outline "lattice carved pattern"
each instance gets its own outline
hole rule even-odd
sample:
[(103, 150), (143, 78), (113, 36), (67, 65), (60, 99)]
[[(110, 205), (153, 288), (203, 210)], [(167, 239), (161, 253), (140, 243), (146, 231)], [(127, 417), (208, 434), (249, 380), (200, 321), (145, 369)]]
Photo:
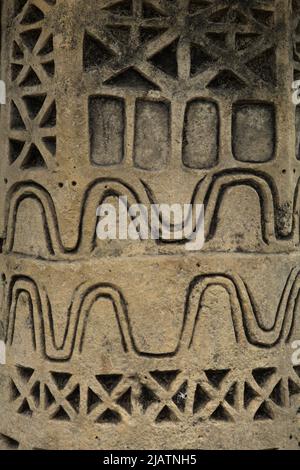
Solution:
[(199, 424), (204, 421), (235, 422), (244, 419), (251, 421), (271, 421), (287, 414), (291, 408), (299, 412), (300, 400), (300, 368), (295, 366), (284, 378), (278, 372), (275, 367), (254, 369), (244, 375), (232, 370), (206, 370), (188, 375), (178, 370), (157, 370), (128, 376), (120, 373), (105, 375), (101, 374), (89, 377), (84, 380), (68, 372), (51, 372), (43, 376), (38, 370), (18, 365), (11, 379), (10, 386), (10, 399), (16, 413), (23, 416), (31, 417), (41, 413), (51, 420), (66, 421), (75, 421), (80, 416), (91, 422), (98, 424), (116, 424), (142, 416), (148, 421), (159, 424), (189, 420)]
[(54, 57), (53, 34), (46, 19), (50, 14), (55, 2), (43, 0), (39, 1), (30, 0), (16, 2), (15, 17), (13, 21), (14, 25), (14, 30), (11, 48), (11, 63), (12, 97), (10, 105), (9, 163), (23, 170), (30, 169), (40, 169), (51, 167), (56, 151), (56, 105), (52, 90), (55, 73), (55, 62)]

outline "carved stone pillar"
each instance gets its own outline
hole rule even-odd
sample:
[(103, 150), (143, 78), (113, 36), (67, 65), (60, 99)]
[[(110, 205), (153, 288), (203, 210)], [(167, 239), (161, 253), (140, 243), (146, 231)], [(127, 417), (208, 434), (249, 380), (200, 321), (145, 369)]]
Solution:
[[(0, 212), (1, 254), (1, 335), (6, 344), (6, 365), (0, 366), (0, 444), (5, 448), (46, 449), (102, 449), (155, 448), (244, 449), (299, 448), (300, 364), (292, 360), (294, 342), (300, 339), (299, 300), (300, 275), (299, 238), (299, 116), (292, 99), (292, 82), (300, 78), (300, 1), (282, 0), (2, 0), (1, 78), (7, 85), (7, 104), (1, 107)], [(104, 202), (115, 202), (118, 196), (127, 196), (129, 203), (205, 203), (206, 244), (200, 252), (187, 252), (184, 240), (102, 241), (96, 238), (96, 208)]]

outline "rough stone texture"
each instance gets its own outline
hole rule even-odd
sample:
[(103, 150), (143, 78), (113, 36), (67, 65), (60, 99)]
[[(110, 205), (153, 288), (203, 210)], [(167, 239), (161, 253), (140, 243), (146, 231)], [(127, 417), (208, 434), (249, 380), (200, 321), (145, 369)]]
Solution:
[[(4, 448), (42, 449), (179, 448), (220, 449), (226, 448), (275, 449), (299, 448), (300, 367), (292, 366), (292, 341), (300, 339), (299, 298), (300, 279), (299, 234), (299, 150), (300, 114), (291, 101), (291, 81), (300, 78), (300, 2), (296, 0), (172, 0), (2, 0), (2, 78), (7, 84), (7, 105), (1, 109), (1, 220), (1, 334), (7, 345), (7, 365), (0, 368), (0, 445)], [(114, 201), (118, 195), (127, 195), (129, 202), (206, 203), (206, 244), (202, 252), (188, 253), (183, 244), (151, 241), (101, 242), (95, 238), (96, 208), (103, 201)]]

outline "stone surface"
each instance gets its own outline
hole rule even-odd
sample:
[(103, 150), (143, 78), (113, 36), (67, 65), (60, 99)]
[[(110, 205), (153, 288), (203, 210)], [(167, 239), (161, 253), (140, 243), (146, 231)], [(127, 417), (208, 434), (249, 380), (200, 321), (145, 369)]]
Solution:
[[(1, 269), (1, 339), (6, 341), (7, 364), (0, 367), (0, 446), (6, 449), (189, 449), (298, 449), (300, 445), (300, 367), (292, 363), (292, 343), (300, 339), (299, 298), (300, 278), (299, 231), (299, 109), (292, 103), (292, 82), (300, 78), (300, 2), (296, 0), (231, 0), (2, 0), (1, 78), (7, 84), (7, 104), (1, 107), (0, 257)], [(98, 203), (115, 202), (118, 195), (127, 196), (130, 203), (205, 203), (206, 212), (206, 242), (202, 252), (188, 252), (180, 241), (99, 241), (95, 236)]]

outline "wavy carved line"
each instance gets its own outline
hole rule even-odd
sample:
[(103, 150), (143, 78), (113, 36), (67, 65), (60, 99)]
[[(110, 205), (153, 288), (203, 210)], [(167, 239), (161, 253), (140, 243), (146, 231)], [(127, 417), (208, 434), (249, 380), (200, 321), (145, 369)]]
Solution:
[(251, 298), (247, 287), (243, 280), (236, 274), (209, 274), (196, 277), (190, 285), (187, 291), (182, 329), (176, 350), (170, 354), (161, 354), (143, 353), (137, 348), (132, 331), (128, 309), (125, 297), (119, 289), (112, 285), (101, 283), (89, 286), (82, 284), (75, 290), (67, 312), (67, 324), (62, 345), (58, 346), (55, 339), (52, 310), (50, 301), (43, 287), (41, 290), (32, 278), (16, 276), (11, 280), (7, 297), (7, 317), (8, 321), (6, 339), (8, 344), (13, 345), (17, 304), (20, 293), (26, 292), (31, 300), (34, 334), (36, 350), (51, 360), (68, 361), (74, 353), (81, 354), (90, 313), (96, 301), (101, 298), (105, 298), (111, 301), (116, 317), (124, 353), (135, 353), (142, 356), (155, 356), (160, 357), (173, 355), (191, 348), (193, 344), (197, 324), (201, 314), (202, 299), (208, 288), (212, 286), (222, 286), (228, 295), (231, 307), (231, 315), (236, 342), (243, 345), (249, 344), (262, 348), (270, 348), (280, 343), (287, 343), (291, 337), (295, 324), (297, 301), (300, 291), (300, 271), (296, 268), (291, 271), (279, 301), (273, 326), (268, 329), (263, 327), (260, 322), (257, 309)]
[(71, 302), (67, 311), (67, 323), (62, 345), (58, 346), (55, 339), (53, 317), (51, 303), (44, 288), (40, 289), (35, 281), (28, 277), (24, 277), (14, 276), (10, 284), (8, 296), (8, 322), (6, 338), (6, 342), (12, 346), (15, 330), (16, 313), (18, 298), (23, 291), (31, 298), (33, 325), (36, 350), (50, 359), (63, 360), (68, 360), (75, 351), (81, 353), (88, 319), (91, 310), (96, 301), (101, 298), (105, 298), (110, 300), (113, 306), (116, 316), (123, 348), (126, 353), (134, 345), (134, 341), (130, 331), (130, 323), (128, 315), (126, 302), (120, 291), (114, 286), (107, 284), (98, 284), (88, 287), (84, 284), (80, 285), (74, 292)]
[[(47, 245), (50, 254), (54, 255), (67, 253), (72, 254), (79, 252), (91, 252), (95, 246), (96, 228), (96, 209), (101, 204), (109, 197), (114, 196), (118, 197), (123, 196), (127, 196), (129, 204), (139, 204), (141, 201), (137, 193), (131, 187), (119, 180), (102, 178), (92, 183), (85, 192), (82, 203), (77, 242), (72, 248), (67, 248), (63, 245), (56, 209), (53, 201), (49, 192), (39, 184), (32, 182), (24, 182), (14, 187), (8, 197), (6, 209), (6, 220), (7, 232), (4, 251), (9, 252), (13, 252), (17, 218), (19, 207), (22, 201), (27, 198), (36, 200), (42, 209), (45, 238)], [(100, 188), (101, 193), (96, 192)]]
[(292, 333), (296, 313), (297, 301), (300, 290), (300, 271), (296, 268), (291, 271), (282, 293), (277, 309), (273, 326), (268, 329), (263, 327), (259, 320), (257, 308), (252, 300), (247, 287), (241, 277), (236, 274), (216, 274), (200, 276), (194, 279), (190, 286), (186, 301), (185, 316), (182, 339), (183, 343), (189, 348), (192, 346), (195, 334), (196, 326), (200, 316), (201, 304), (203, 297), (207, 289), (212, 286), (219, 286), (223, 287), (229, 296), (231, 307), (232, 321), (237, 343), (246, 341), (255, 346), (271, 348), (280, 342), (288, 342)]
[[(87, 253), (91, 253), (96, 245), (96, 209), (109, 197), (127, 196), (128, 205), (144, 203), (150, 210), (149, 204), (157, 204), (154, 194), (146, 183), (142, 182), (145, 192), (141, 197), (132, 187), (121, 180), (117, 179), (100, 178), (94, 181), (87, 189), (84, 194), (81, 206), (77, 241), (73, 247), (68, 248), (63, 244), (56, 209), (53, 201), (49, 192), (39, 184), (32, 182), (24, 182), (13, 187), (8, 195), (6, 205), (6, 220), (7, 232), (4, 251), (9, 253), (14, 251), (15, 234), (19, 207), (23, 200), (29, 198), (37, 201), (42, 210), (43, 223), (46, 243), (49, 251), (49, 255)], [(216, 174), (212, 179), (202, 179), (195, 187), (191, 202), (193, 209), (193, 221), (196, 221), (195, 204), (204, 203), (206, 210), (206, 241), (212, 240), (216, 232), (218, 215), (222, 201), (227, 190), (234, 186), (248, 186), (255, 190), (259, 198), (261, 210), (261, 223), (262, 237), (266, 244), (273, 243), (277, 241), (293, 241), (299, 245), (299, 228), (300, 196), (299, 192), (300, 180), (297, 185), (294, 197), (292, 222), (290, 232), (284, 236), (280, 228), (279, 213), (278, 194), (271, 181), (266, 175), (254, 173), (250, 170), (241, 172), (232, 170)], [(184, 243), (186, 239), (180, 240), (171, 240), (171, 243)], [(170, 243), (170, 240), (166, 240), (161, 237), (157, 242)], [(160, 231), (164, 222), (160, 219)]]

